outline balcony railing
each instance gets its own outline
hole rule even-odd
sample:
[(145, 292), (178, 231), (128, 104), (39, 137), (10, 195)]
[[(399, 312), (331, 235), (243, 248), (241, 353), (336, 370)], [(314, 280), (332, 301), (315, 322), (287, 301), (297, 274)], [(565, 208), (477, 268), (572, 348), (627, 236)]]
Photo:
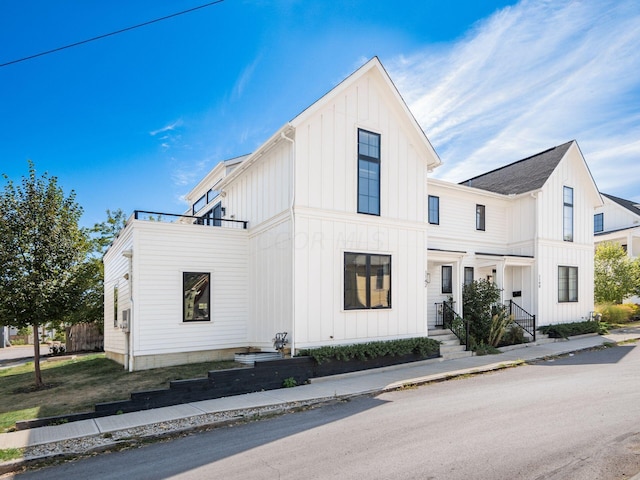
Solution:
[(247, 229), (248, 225), (248, 221), (220, 218), (216, 218), (209, 216), (198, 217), (198, 216), (176, 214), (139, 210), (134, 210), (134, 219), (140, 220), (171, 223), (194, 224), (207, 226), (231, 228), (242, 229)]

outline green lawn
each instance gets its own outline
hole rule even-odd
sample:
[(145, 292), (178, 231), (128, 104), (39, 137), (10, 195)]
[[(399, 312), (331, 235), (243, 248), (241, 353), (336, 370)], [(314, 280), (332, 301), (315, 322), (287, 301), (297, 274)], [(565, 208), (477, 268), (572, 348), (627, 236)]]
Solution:
[(232, 368), (240, 365), (232, 361), (226, 362), (211, 362), (155, 369), (129, 373), (123, 370), (123, 366), (105, 358), (104, 353), (78, 356), (74, 359), (41, 362), (42, 375), (46, 388), (39, 390), (34, 390), (34, 367), (32, 362), (16, 367), (0, 370), (0, 432), (9, 431), (15, 427), (16, 421), (80, 412), (93, 411), (94, 404), (104, 402), (129, 399), (130, 392), (167, 387), (172, 380), (204, 377), (211, 370)]

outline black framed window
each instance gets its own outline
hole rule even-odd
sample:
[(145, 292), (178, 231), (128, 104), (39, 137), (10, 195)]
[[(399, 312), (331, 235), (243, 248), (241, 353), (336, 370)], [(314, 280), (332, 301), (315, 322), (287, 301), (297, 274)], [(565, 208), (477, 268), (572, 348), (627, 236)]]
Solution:
[(469, 285), (473, 283), (474, 281), (474, 268), (472, 267), (464, 267), (464, 285)]
[(206, 197), (206, 195), (204, 195), (198, 199), (193, 205), (192, 208), (192, 212), (194, 216), (198, 211), (199, 211), (206, 206), (207, 202)]
[(452, 287), (453, 282), (452, 281), (452, 266), (444, 265), (441, 270), (442, 276), (441, 285), (442, 283), (441, 293), (446, 294), (451, 294), (453, 290)]
[(391, 308), (391, 255), (384, 255), (345, 252), (344, 257), (344, 310), (363, 309), (382, 309)]
[(430, 224), (439, 224), (439, 197), (428, 195), (428, 220)]
[(578, 267), (562, 266), (558, 266), (558, 302), (578, 302)]
[(476, 230), (479, 230), (484, 231), (485, 229), (485, 205), (476, 204)]
[(563, 240), (566, 241), (573, 242), (574, 229), (573, 222), (573, 213), (574, 203), (573, 188), (565, 186), (563, 188)]
[(210, 273), (183, 272), (183, 322), (196, 321), (210, 321)]
[(594, 215), (594, 233), (601, 232), (604, 230), (603, 219), (603, 213), (599, 213)]
[(360, 129), (358, 131), (358, 213), (376, 215), (380, 215), (380, 135)]

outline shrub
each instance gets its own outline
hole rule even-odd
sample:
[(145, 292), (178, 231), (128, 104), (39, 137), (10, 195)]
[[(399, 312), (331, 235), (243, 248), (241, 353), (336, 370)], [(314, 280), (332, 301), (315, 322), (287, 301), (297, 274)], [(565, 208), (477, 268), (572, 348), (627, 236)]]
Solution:
[(297, 382), (294, 377), (288, 377), (284, 379), (282, 385), (285, 388), (291, 388), (297, 386)]
[(626, 323), (632, 320), (637, 314), (637, 306), (633, 304), (617, 304), (605, 303), (596, 306), (596, 311), (602, 315), (602, 321), (614, 324), (619, 323)]
[(328, 346), (310, 349), (303, 349), (297, 352), (296, 356), (310, 356), (319, 364), (331, 359), (343, 361), (348, 361), (352, 359), (365, 360), (385, 356), (399, 356), (414, 353), (424, 358), (439, 355), (439, 342), (430, 338), (422, 337), (402, 339), (387, 341), (381, 341), (347, 345), (332, 346)]
[(522, 327), (514, 323), (512, 323), (506, 330), (503, 336), (501, 345), (515, 345), (525, 343), (524, 331)]
[(571, 336), (593, 333), (600, 333), (600, 324), (596, 321), (585, 321), (581, 322), (576, 322), (550, 325), (542, 326), (538, 328), (540, 332), (547, 335), (551, 338), (567, 338)]

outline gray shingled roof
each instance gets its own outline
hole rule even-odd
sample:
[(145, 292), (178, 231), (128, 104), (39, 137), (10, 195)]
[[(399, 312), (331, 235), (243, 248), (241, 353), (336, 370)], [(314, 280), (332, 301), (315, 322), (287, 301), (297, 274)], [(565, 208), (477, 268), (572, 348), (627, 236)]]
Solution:
[(640, 216), (640, 209), (638, 206), (638, 202), (635, 202), (617, 197), (612, 195), (600, 192), (605, 196), (614, 202), (627, 209), (636, 215)]
[(515, 162), (462, 182), (459, 184), (502, 194), (520, 194), (540, 189), (544, 184), (566, 153), (573, 141), (571, 141)]

